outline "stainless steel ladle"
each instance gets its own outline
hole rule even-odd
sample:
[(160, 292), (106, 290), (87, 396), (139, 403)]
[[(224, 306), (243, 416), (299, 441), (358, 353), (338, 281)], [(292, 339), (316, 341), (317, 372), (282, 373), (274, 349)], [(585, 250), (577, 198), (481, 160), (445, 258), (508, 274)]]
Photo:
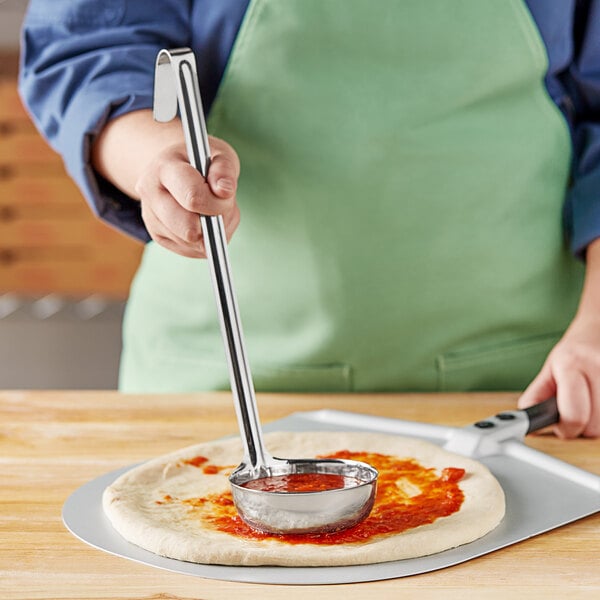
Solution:
[[(253, 527), (263, 531), (277, 533), (304, 533), (336, 531), (352, 526), (366, 517), (372, 508), (376, 487), (377, 471), (368, 464), (356, 461), (332, 459), (281, 459), (270, 456), (264, 446), (252, 379), (245, 351), (241, 324), (231, 277), (224, 224), (221, 216), (200, 216), (201, 223), (229, 366), (231, 384), (244, 451), (243, 461), (230, 477), (234, 503), (242, 519)], [(165, 122), (176, 118), (178, 105), (183, 127), (189, 161), (206, 178), (210, 163), (210, 153), (198, 82), (195, 56), (189, 48), (160, 50), (156, 62), (154, 101), (154, 119)], [(249, 482), (269, 478), (277, 478), (297, 474), (335, 475), (343, 477), (344, 487), (322, 491), (295, 492), (267, 491), (245, 487)]]

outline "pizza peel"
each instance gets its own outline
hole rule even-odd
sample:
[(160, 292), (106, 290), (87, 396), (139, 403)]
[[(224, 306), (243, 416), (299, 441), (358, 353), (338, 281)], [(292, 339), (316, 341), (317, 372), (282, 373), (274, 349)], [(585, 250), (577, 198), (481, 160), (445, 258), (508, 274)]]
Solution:
[(68, 498), (63, 509), (63, 520), (67, 528), (77, 537), (89, 545), (118, 556), (170, 571), (206, 578), (255, 583), (310, 585), (364, 582), (404, 577), (441, 569), (470, 560), (585, 517), (600, 511), (600, 476), (585, 471), (526, 446), (523, 442), (524, 435), (557, 421), (556, 402), (551, 400), (526, 410), (506, 411), (463, 428), (451, 427), (330, 410), (296, 413), (265, 426), (265, 431), (365, 431), (408, 436), (425, 440), (457, 453), (476, 459), (488, 467), (502, 486), (506, 499), (506, 514), (500, 525), (483, 537), (465, 545), (425, 557), (368, 565), (337, 567), (243, 567), (197, 564), (159, 556), (126, 541), (113, 529), (102, 509), (102, 495), (106, 487), (135, 464), (106, 474), (83, 485)]

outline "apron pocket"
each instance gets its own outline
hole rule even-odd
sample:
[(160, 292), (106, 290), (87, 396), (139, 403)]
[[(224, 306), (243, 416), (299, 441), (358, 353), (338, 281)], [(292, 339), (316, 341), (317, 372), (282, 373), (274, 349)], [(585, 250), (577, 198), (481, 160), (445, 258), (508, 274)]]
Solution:
[(435, 358), (438, 375), (438, 390), (443, 391), (480, 391), (523, 390), (537, 374), (541, 368), (549, 352), (561, 337), (562, 331), (490, 344), (481, 344), (439, 355)]

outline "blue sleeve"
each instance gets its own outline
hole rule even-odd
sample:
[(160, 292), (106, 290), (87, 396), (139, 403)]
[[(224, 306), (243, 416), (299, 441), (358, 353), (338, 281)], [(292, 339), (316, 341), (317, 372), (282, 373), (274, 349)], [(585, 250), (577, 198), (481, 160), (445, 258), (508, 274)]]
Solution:
[(574, 58), (565, 81), (573, 106), (573, 139), (574, 155), (572, 177), (572, 184), (568, 192), (565, 205), (565, 224), (572, 251), (583, 259), (588, 244), (600, 236), (600, 0), (590, 0), (586, 2), (579, 2), (576, 10), (574, 26)]
[(36, 124), (55, 150), (62, 155), (67, 170), (79, 186), (96, 214), (109, 223), (135, 237), (145, 240), (149, 238), (142, 221), (139, 203), (120, 192), (96, 174), (90, 164), (91, 141), (109, 119), (133, 110), (152, 107), (153, 67), (157, 52), (164, 47), (188, 46), (190, 37), (189, 13), (191, 3), (181, 0), (154, 0), (150, 2), (128, 2), (124, 0), (52, 0), (31, 0), (23, 27), (20, 79), (19, 84), (21, 95)]
[(584, 258), (586, 249), (589, 243), (600, 236), (600, 0), (525, 0), (536, 23), (546, 46), (549, 63), (545, 81), (548, 92), (567, 120), (572, 135), (573, 157), (571, 184), (567, 192), (564, 207), (564, 220), (565, 230), (572, 252), (580, 258)]
[(94, 171), (90, 163), (90, 151), (93, 139), (110, 119), (131, 111), (153, 107), (154, 59), (161, 48), (191, 46), (199, 57), (199, 76), (205, 109), (209, 109), (219, 84), (249, 0), (150, 0), (143, 2), (126, 0), (31, 0), (23, 27), (20, 78), (19, 86), (22, 98), (38, 128), (56, 151), (62, 155), (68, 172), (79, 186), (94, 212), (106, 222), (143, 241), (150, 239), (143, 222), (139, 203), (118, 190)]

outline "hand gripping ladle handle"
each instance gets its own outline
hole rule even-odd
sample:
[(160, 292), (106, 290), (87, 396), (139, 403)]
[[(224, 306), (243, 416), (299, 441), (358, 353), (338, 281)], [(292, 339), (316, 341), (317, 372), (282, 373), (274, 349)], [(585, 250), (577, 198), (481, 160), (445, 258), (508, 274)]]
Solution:
[[(234, 397), (237, 417), (246, 459), (252, 468), (259, 468), (267, 462), (257, 408), (254, 387), (245, 350), (242, 327), (231, 275), (226, 236), (222, 216), (201, 216), (200, 219), (225, 348), (228, 361), (232, 392)], [(156, 58), (154, 93), (154, 119), (164, 123), (176, 117), (178, 105), (190, 163), (206, 178), (210, 164), (210, 150), (199, 88), (195, 56), (190, 48), (162, 49)]]

